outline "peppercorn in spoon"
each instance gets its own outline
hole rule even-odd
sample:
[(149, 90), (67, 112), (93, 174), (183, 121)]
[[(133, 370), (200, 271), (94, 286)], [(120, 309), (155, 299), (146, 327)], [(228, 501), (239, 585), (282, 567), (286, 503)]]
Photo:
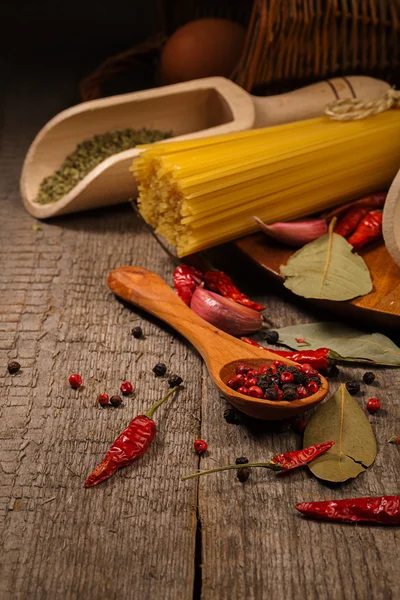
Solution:
[(256, 369), (276, 361), (294, 366), (294, 362), (266, 350), (251, 346), (211, 325), (197, 315), (181, 300), (164, 280), (155, 273), (139, 267), (125, 266), (113, 270), (108, 277), (108, 286), (116, 295), (161, 319), (174, 328), (192, 343), (204, 359), (213, 381), (228, 401), (241, 411), (253, 417), (269, 420), (286, 419), (311, 409), (323, 400), (328, 391), (328, 382), (320, 375), (321, 384), (318, 391), (310, 396), (290, 401), (261, 399), (242, 394), (227, 385), (235, 374), (238, 366), (244, 363)]

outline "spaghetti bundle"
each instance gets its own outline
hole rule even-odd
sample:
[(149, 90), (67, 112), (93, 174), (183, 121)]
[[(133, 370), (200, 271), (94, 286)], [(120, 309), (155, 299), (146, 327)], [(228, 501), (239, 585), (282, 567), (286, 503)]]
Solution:
[(368, 119), (344, 123), (332, 121), (325, 117), (267, 128), (194, 140), (157, 144), (146, 149), (134, 163), (132, 170), (139, 183), (139, 209), (144, 219), (183, 256), (242, 236), (258, 229), (252, 216), (257, 216), (267, 223), (283, 220), (290, 220), (305, 216), (372, 192), (388, 188), (400, 165), (400, 111), (393, 110)]

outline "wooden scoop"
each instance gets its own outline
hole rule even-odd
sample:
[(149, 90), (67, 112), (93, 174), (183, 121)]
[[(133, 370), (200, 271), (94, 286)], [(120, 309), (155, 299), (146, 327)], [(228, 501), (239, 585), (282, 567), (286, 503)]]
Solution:
[(213, 381), (229, 402), (241, 411), (253, 417), (269, 420), (287, 419), (311, 409), (323, 400), (328, 391), (328, 383), (325, 378), (321, 377), (322, 386), (317, 393), (305, 399), (291, 401), (276, 401), (262, 400), (243, 395), (231, 389), (225, 384), (233, 375), (237, 365), (244, 362), (252, 366), (257, 367), (279, 360), (291, 365), (295, 363), (266, 350), (259, 349), (240, 341), (208, 323), (191, 310), (174, 292), (163, 279), (156, 274), (143, 268), (126, 266), (118, 268), (111, 272), (108, 278), (108, 286), (118, 296), (163, 320), (178, 331), (191, 342), (203, 357)]
[(127, 128), (139, 129), (143, 127), (173, 132), (173, 141), (235, 132), (253, 128), (291, 122), (323, 115), (326, 104), (338, 98), (359, 97), (365, 100), (377, 100), (389, 86), (386, 82), (367, 77), (357, 76), (329, 80), (278, 96), (262, 97), (251, 96), (241, 88), (229, 80), (219, 77), (206, 78), (144, 91), (85, 102), (61, 112), (46, 124), (38, 134), (29, 149), (24, 162), (20, 184), (21, 195), (26, 209), (31, 215), (42, 219), (57, 215), (126, 202), (137, 195), (135, 181), (129, 170), (133, 160), (141, 151), (134, 148), (109, 157), (94, 169), (66, 195), (54, 203), (43, 205), (35, 202), (41, 181), (59, 168), (66, 156), (75, 150), (77, 144), (100, 133)]

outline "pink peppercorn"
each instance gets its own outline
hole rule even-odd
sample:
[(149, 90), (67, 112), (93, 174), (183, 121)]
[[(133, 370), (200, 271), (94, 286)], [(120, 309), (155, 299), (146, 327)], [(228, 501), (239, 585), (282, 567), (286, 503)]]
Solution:
[(248, 388), (248, 395), (254, 397), (258, 398), (262, 398), (264, 397), (264, 393), (262, 389), (258, 386), (250, 386), (252, 387)]
[(76, 373), (70, 375), (69, 380), (70, 386), (74, 389), (75, 389), (79, 388), (82, 384), (82, 376)]
[(128, 395), (132, 393), (134, 388), (133, 389), (133, 385), (128, 381), (124, 381), (126, 382), (121, 383), (120, 388), (121, 393), (124, 395)]
[(371, 414), (375, 413), (376, 412), (380, 409), (381, 405), (380, 400), (377, 398), (370, 398), (367, 403), (366, 405), (367, 411)]

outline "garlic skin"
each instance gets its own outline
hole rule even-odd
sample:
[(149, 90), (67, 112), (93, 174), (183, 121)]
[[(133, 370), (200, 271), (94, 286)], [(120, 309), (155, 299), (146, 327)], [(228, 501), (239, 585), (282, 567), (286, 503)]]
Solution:
[(261, 230), (269, 236), (292, 247), (299, 248), (312, 241), (320, 237), (328, 232), (328, 226), (325, 219), (320, 219), (292, 222), (278, 222), (267, 226), (262, 220), (255, 216), (253, 216)]
[(198, 287), (195, 291), (192, 297), (190, 307), (197, 315), (216, 327), (234, 336), (240, 336), (246, 333), (252, 333), (259, 330), (263, 324), (263, 319), (260, 313), (252, 309), (243, 306), (230, 299), (200, 287)]

